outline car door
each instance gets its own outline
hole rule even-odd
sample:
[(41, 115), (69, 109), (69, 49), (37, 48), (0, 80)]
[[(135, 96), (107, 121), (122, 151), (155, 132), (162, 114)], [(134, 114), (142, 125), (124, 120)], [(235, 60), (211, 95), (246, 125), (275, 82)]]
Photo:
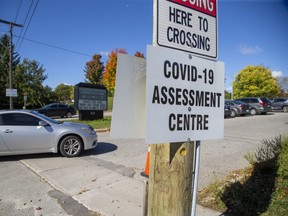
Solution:
[(64, 117), (66, 115), (67, 111), (68, 110), (67, 105), (63, 104), (58, 104), (58, 112), (59, 116)]
[(49, 108), (49, 112), (47, 113), (50, 113), (46, 116), (54, 117), (59, 115), (58, 112), (58, 105), (56, 104), (54, 104), (50, 106)]
[[(2, 139), (2, 135), (0, 131), (0, 153), (4, 153), (9, 151), (5, 143), (3, 137)], [(2, 124), (3, 126), (3, 123), (1, 115), (0, 116), (0, 128), (1, 126)]]
[(272, 109), (277, 110), (281, 109), (283, 101), (282, 99), (276, 99), (272, 102), (271, 107), (272, 105)]
[(27, 153), (48, 152), (52, 150), (54, 143), (54, 135), (53, 131), (50, 126), (39, 126), (40, 119), (32, 115), (24, 113), (7, 113), (1, 115), (3, 123), (0, 127), (0, 131), (4, 144), (10, 152), (21, 153)]

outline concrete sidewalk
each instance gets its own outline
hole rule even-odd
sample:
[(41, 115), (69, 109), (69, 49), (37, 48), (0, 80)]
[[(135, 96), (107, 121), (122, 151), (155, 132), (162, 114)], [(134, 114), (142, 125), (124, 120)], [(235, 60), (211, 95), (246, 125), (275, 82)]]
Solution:
[[(111, 168), (111, 166), (116, 166), (100, 160), (89, 159), (89, 157), (71, 158), (55, 157), (51, 157), (32, 159), (24, 159), (20, 161), (48, 182), (54, 187), (60, 191), (70, 196), (85, 206), (90, 210), (105, 216), (143, 216), (143, 201), (144, 181), (146, 178), (142, 177), (139, 172), (135, 172), (121, 165)], [(221, 214), (199, 206), (198, 205), (196, 210), (197, 216), (217, 216)]]

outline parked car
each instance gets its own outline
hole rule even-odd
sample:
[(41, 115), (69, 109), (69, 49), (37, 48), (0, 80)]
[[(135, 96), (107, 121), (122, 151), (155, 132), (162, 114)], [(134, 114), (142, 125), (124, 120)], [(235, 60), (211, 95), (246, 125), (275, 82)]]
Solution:
[(238, 115), (243, 116), (247, 115), (245, 114), (250, 114), (250, 108), (249, 104), (244, 103), (239, 101), (233, 100), (225, 100), (225, 104), (230, 106), (231, 108), (231, 117), (240, 116)]
[(271, 104), (272, 108), (272, 110), (282, 110), (284, 112), (288, 112), (288, 98), (277, 98), (273, 100)]
[(230, 117), (231, 115), (231, 109), (230, 105), (228, 105), (224, 104), (224, 118)]
[(245, 98), (237, 99), (237, 101), (239, 101), (243, 102), (247, 104), (249, 104), (251, 112), (250, 110), (250, 113), (251, 115), (260, 114), (265, 114), (272, 111), (271, 105), (271, 101), (266, 98), (262, 97), (249, 97)]
[(34, 111), (24, 110), (13, 110), (3, 111), (0, 111), (0, 156), (7, 155), (26, 154), (52, 152), (56, 153), (60, 152), (64, 157), (74, 157), (79, 155), (84, 150), (95, 148), (97, 145), (97, 135), (95, 131), (91, 126), (84, 124), (68, 122), (60, 122), (38, 113)]
[(67, 104), (59, 103), (53, 103), (43, 106), (42, 108), (36, 109), (34, 110), (41, 114), (45, 115), (49, 117), (65, 117), (69, 118), (76, 114), (75, 108)]

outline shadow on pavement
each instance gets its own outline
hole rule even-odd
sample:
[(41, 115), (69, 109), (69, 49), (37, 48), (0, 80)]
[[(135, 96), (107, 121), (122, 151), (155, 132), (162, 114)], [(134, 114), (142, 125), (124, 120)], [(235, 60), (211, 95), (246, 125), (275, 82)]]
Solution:
[(97, 147), (93, 149), (88, 150), (83, 152), (82, 155), (83, 156), (96, 155), (103, 154), (107, 153), (112, 152), (118, 149), (118, 146), (114, 144), (110, 143), (103, 142), (99, 142)]
[(32, 159), (47, 158), (61, 157), (61, 155), (60, 154), (48, 153), (39, 153), (35, 154), (31, 154), (19, 155), (0, 156), (0, 162), (9, 161), (16, 161), (28, 159)]

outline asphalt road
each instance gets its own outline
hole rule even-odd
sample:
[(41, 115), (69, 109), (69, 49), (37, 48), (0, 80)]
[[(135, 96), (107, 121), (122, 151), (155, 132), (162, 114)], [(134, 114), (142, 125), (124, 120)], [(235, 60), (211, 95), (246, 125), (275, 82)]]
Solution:
[[(145, 169), (147, 147), (142, 139), (124, 140), (111, 140), (108, 133), (99, 133), (99, 146), (95, 149), (84, 153), (82, 157), (76, 158), (64, 158), (58, 155), (48, 154), (0, 157), (0, 215), (19, 215), (23, 216), (38, 215), (98, 215), (94, 212), (99, 212), (106, 216), (115, 215), (141, 215), (142, 211), (143, 181), (146, 179), (139, 174)], [(201, 154), (200, 165), (199, 188), (204, 187), (211, 182), (224, 176), (229, 171), (242, 168), (249, 163), (243, 157), (248, 152), (253, 152), (260, 146), (263, 139), (269, 139), (279, 135), (288, 135), (288, 114), (280, 112), (269, 114), (225, 119), (225, 136), (223, 140), (201, 141)], [(197, 215), (204, 216), (212, 216), (220, 214), (197, 207)]]

